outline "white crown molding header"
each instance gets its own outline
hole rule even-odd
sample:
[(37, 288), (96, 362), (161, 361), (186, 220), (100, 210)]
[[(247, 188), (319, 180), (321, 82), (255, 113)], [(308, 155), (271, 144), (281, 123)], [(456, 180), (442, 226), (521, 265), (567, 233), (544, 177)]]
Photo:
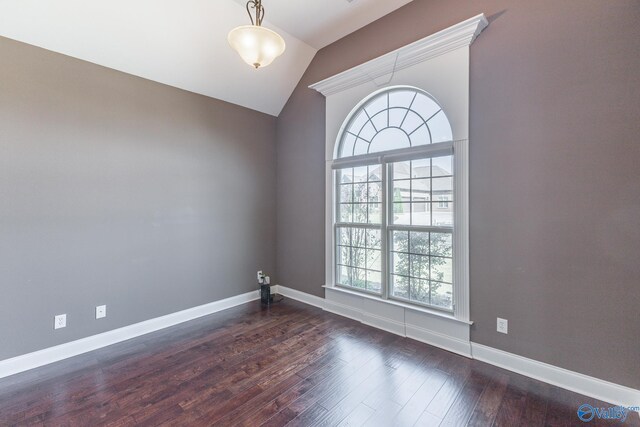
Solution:
[(488, 21), (483, 13), (410, 44), (314, 84), (308, 87), (328, 96), (408, 67), (465, 46), (469, 46), (488, 25)]

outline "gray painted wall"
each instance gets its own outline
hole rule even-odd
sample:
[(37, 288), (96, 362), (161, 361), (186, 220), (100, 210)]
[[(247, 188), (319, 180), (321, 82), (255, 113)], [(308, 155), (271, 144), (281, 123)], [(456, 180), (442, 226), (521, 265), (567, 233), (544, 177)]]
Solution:
[[(635, 388), (640, 388), (640, 262), (640, 80), (640, 8), (637, 0), (606, 2), (599, 0), (417, 0), (318, 52), (278, 120), (277, 177), (277, 283), (322, 297), (324, 277), (324, 98), (306, 86), (482, 12), (493, 22), (471, 47), (471, 172), (471, 308), (473, 341)], [(497, 316), (510, 319), (509, 336), (496, 333)]]
[[(253, 290), (258, 267), (272, 272), (275, 267), (274, 245), (275, 231), (275, 118), (266, 115), (2, 38), (0, 38), (0, 317), (0, 360)], [(68, 313), (68, 328), (53, 332), (53, 316)], [(94, 319), (94, 307), (108, 304), (108, 318), (98, 321)]]

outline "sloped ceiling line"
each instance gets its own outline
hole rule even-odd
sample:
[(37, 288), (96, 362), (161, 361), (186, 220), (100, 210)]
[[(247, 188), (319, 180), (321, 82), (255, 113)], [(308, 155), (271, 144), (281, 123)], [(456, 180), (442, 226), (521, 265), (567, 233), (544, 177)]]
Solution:
[[(259, 70), (249, 68), (227, 44), (227, 34), (233, 27), (249, 23), (244, 0), (183, 0), (179, 2), (166, 0), (107, 1), (61, 0), (50, 2), (39, 0), (2, 0), (0, 4), (0, 35), (66, 55), (186, 90), (226, 101), (272, 115), (278, 115), (313, 58), (317, 50), (405, 4), (411, 0), (356, 0), (350, 3), (345, 0), (309, 1), (263, 0), (267, 11), (264, 25), (281, 33), (287, 44), (287, 52), (270, 66)], [(368, 10), (366, 15), (358, 14), (364, 9)]]

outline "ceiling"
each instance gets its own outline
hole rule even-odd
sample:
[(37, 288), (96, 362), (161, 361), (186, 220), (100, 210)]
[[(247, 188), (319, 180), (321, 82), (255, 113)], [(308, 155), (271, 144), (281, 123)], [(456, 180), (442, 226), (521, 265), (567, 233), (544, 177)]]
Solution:
[[(263, 0), (263, 5), (266, 9), (266, 19), (286, 30), (292, 35), (315, 49), (320, 49), (412, 1), (411, 0), (283, 0)], [(239, 4), (245, 6), (247, 0), (233, 0)]]
[(264, 25), (279, 32), (286, 41), (287, 51), (271, 65), (257, 71), (245, 64), (228, 45), (225, 37), (233, 27), (250, 23), (242, 0), (111, 0), (107, 1), (79, 0), (0, 0), (0, 35), (165, 84), (226, 101), (273, 115), (278, 115), (318, 49), (335, 41), (411, 1), (407, 0), (263, 0), (266, 12)]

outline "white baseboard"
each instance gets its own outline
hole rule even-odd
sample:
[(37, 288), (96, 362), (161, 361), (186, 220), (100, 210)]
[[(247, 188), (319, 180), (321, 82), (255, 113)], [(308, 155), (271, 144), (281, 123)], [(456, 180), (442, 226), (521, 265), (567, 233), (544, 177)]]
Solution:
[(640, 391), (627, 387), (575, 372), (483, 345), (472, 342), (472, 357), (476, 359), (553, 385), (606, 402), (627, 407), (640, 406)]
[(361, 322), (362, 322), (362, 315), (361, 310), (352, 308), (352, 307), (333, 301), (325, 300), (325, 311), (326, 311)]
[(324, 309), (325, 307), (325, 299), (320, 297), (303, 292), (290, 288), (285, 287), (280, 285), (275, 286), (276, 293), (291, 299), (295, 300), (314, 306)]
[(413, 325), (406, 325), (406, 337), (441, 348), (463, 356), (471, 358), (471, 344), (470, 342), (426, 329)]
[[(471, 342), (457, 325), (434, 318), (424, 318), (422, 314), (405, 312), (404, 323), (399, 322), (399, 318), (393, 319), (393, 311), (389, 311), (387, 317), (371, 313), (371, 306), (362, 305), (357, 296), (344, 295), (336, 298), (332, 295), (341, 295), (340, 291), (328, 291), (328, 299), (323, 299), (295, 290), (279, 286), (280, 293), (293, 299), (318, 307), (328, 311), (398, 335), (404, 336), (468, 357), (562, 388), (609, 403), (629, 407), (640, 407), (640, 390), (634, 389), (575, 372), (476, 343)], [(418, 325), (427, 323), (436, 328), (428, 329)]]
[(230, 308), (259, 299), (259, 291), (250, 292), (167, 315), (138, 323), (89, 337), (23, 355), (0, 361), (0, 378), (6, 377), (65, 359), (95, 350), (169, 327)]
[(393, 334), (401, 336), (406, 337), (406, 324), (402, 322), (383, 316), (376, 315), (370, 312), (363, 311), (361, 323), (370, 326), (389, 332)]
[[(462, 339), (458, 336), (444, 334), (408, 323), (401, 325), (397, 320), (364, 312), (360, 309), (282, 286), (275, 286), (271, 289), (284, 296), (398, 335), (404, 336), (500, 367), (547, 383), (606, 402), (627, 407), (640, 406), (640, 391), (544, 363)], [(50, 348), (0, 361), (0, 378), (6, 377), (124, 341), (259, 299), (259, 291), (247, 293), (167, 315)]]

